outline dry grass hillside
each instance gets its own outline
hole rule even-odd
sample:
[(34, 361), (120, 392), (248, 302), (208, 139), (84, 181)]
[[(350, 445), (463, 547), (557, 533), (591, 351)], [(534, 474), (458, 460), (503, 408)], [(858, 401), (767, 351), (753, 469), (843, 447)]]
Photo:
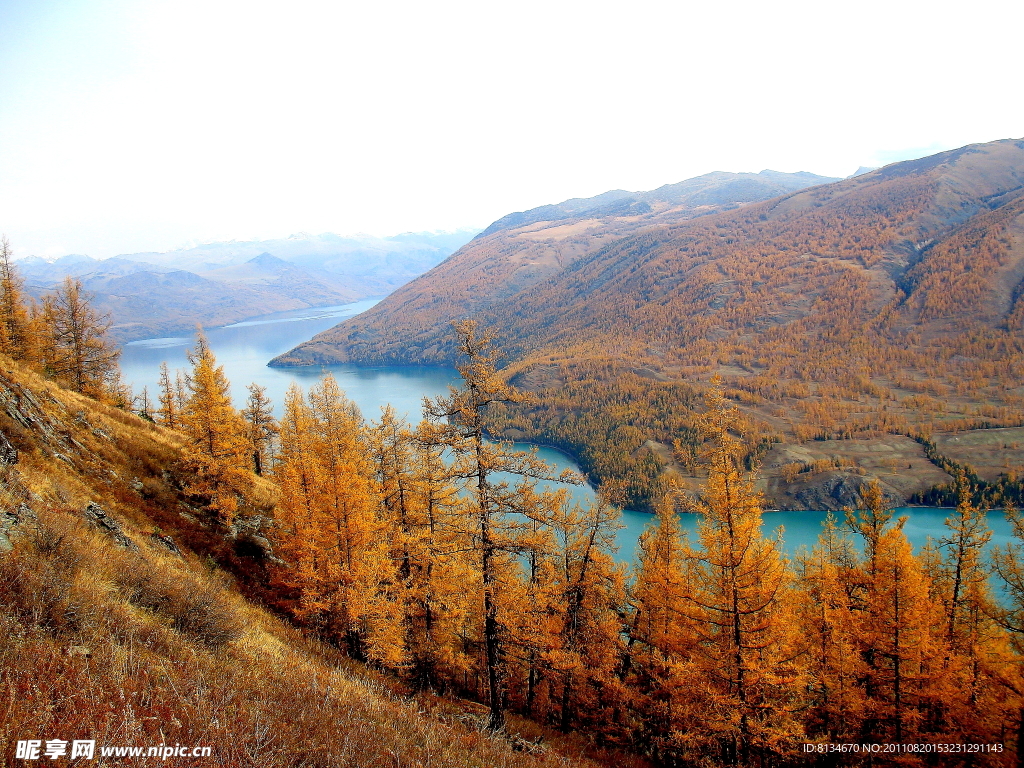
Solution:
[(178, 472), (182, 438), (138, 417), (61, 389), (0, 357), (0, 634), (0, 742), (4, 765), (13, 765), (18, 740), (96, 740), (96, 758), (103, 747), (178, 745), (212, 747), (211, 758), (174, 761), (151, 758), (101, 759), (102, 765), (331, 766), (595, 766), (607, 762), (582, 756), (587, 746), (568, 736), (539, 748), (532, 743), (551, 735), (539, 727), (513, 718), (508, 734), (497, 736), (482, 731), (477, 705), (426, 695), (411, 696), (397, 683), (308, 638), (246, 597), (259, 592), (266, 549), (253, 521), (273, 503), (275, 488), (254, 476), (248, 502), (233, 530), (225, 530), (182, 492)]
[[(446, 319), (471, 314), (501, 337), (510, 358), (509, 376), (532, 376), (541, 406), (496, 414), (493, 430), (549, 442), (573, 451), (594, 478), (630, 477), (637, 503), (649, 498), (667, 463), (690, 464), (695, 446), (688, 443), (691, 405), (710, 377), (721, 376), (750, 419), (750, 453), (759, 461), (773, 444), (798, 445), (810, 440), (872, 439), (901, 434), (922, 438), (967, 430), (1018, 427), (1024, 419), (1024, 141), (1005, 140), (954, 150), (694, 219), (667, 223), (636, 217), (634, 232), (596, 217), (526, 225), (518, 229), (481, 238), (365, 315), (346, 322), (281, 358), (286, 363), (331, 361), (414, 363), (451, 361), (454, 356)], [(983, 459), (998, 466), (1019, 466), (1019, 455), (1010, 450)], [(643, 446), (649, 440), (679, 447), (669, 461)], [(914, 489), (926, 488), (934, 472), (915, 473)], [(785, 507), (796, 502), (786, 489), (772, 500)], [(856, 485), (858, 473), (839, 469)]]

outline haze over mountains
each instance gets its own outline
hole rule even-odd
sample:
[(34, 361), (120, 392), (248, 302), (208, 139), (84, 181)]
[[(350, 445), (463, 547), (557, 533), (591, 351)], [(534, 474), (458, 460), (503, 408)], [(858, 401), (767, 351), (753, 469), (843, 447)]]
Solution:
[(32, 256), (17, 262), (31, 294), (41, 295), (69, 275), (80, 278), (87, 289), (96, 296), (95, 306), (113, 316), (112, 334), (121, 341), (192, 332), (197, 322), (205, 326), (217, 326), (272, 312), (345, 303), (362, 298), (385, 295), (441, 261), (476, 232), (470, 229), (452, 233), (411, 233), (385, 238), (367, 236), (343, 237), (334, 234), (304, 235), (269, 241), (213, 243), (166, 253), (130, 254), (100, 261), (75, 254), (50, 262)]
[[(917, 437), (984, 426), (1018, 428), (1024, 418), (1024, 140), (1002, 140), (894, 164), (840, 181), (780, 174), (716, 174), (640, 195), (617, 192), (503, 217), (443, 263), (373, 307), (275, 360), (276, 364), (451, 362), (456, 356), (447, 323), (469, 315), (497, 332), (512, 362), (508, 372), (539, 393), (545, 408), (512, 410), (497, 422), (507, 433), (569, 447), (600, 477), (634, 475), (646, 450), (648, 476), (687, 458), (670, 447), (699, 405), (700, 382), (718, 373), (751, 417), (751, 433), (763, 435), (768, 467), (807, 466), (829, 459), (836, 483), (856, 480), (864, 465), (841, 470), (843, 445), (829, 456), (800, 457), (789, 449), (809, 437), (887, 439), (890, 459), (928, 465)], [(911, 479), (889, 484), (893, 497), (904, 498), (922, 486)], [(1001, 459), (1008, 466), (1023, 463), (1018, 443), (1011, 441)], [(780, 194), (770, 183), (781, 179), (801, 189)]]

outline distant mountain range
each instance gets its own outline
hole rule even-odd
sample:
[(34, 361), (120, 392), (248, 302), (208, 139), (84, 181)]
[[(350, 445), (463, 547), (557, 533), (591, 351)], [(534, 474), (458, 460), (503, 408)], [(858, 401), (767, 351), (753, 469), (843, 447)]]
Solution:
[[(753, 460), (763, 460), (770, 486), (783, 473), (790, 478), (772, 499), (798, 509), (847, 504), (865, 477), (880, 477), (894, 501), (920, 491), (953, 465), (922, 453), (929, 438), (985, 427), (1019, 428), (1024, 417), (1024, 140), (1005, 140), (966, 147), (833, 180), (806, 174), (711, 174), (647, 193), (614, 192), (507, 215), (440, 264), (373, 307), (274, 360), (279, 366), (330, 363), (447, 363), (458, 359), (448, 321), (471, 316), (496, 333), (508, 357), (507, 375), (538, 394), (539, 406), (496, 410), (492, 430), (573, 450), (594, 479), (628, 478), (632, 500), (643, 504), (668, 469), (685, 478), (694, 445), (693, 417), (708, 379), (717, 374), (747, 416)], [(992, 476), (1024, 466), (1024, 451), (1014, 437), (986, 471)], [(894, 463), (889, 474), (864, 457), (884, 454)], [(807, 450), (805, 440), (830, 441), (827, 456)], [(852, 454), (851, 444), (886, 439)]]
[(331, 234), (294, 236), (280, 240), (214, 243), (171, 252), (130, 254), (102, 260), (74, 254), (50, 262), (33, 256), (16, 262), (26, 279), (29, 292), (39, 296), (70, 275), (79, 278), (95, 298), (95, 306), (113, 316), (112, 334), (121, 341), (192, 332), (198, 323), (211, 328), (271, 312), (351, 302), (365, 297), (385, 295), (438, 263), (473, 236), (477, 230), (464, 230), (454, 233), (411, 233), (385, 238), (367, 236), (345, 237)]

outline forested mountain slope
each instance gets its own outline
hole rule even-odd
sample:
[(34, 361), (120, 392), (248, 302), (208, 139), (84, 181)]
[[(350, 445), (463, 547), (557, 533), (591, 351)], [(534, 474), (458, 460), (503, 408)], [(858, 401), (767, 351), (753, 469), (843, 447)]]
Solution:
[[(686, 474), (693, 448), (666, 447), (689, 423), (690, 402), (710, 375), (722, 375), (751, 418), (751, 449), (767, 460), (769, 473), (800, 462), (768, 453), (774, 443), (795, 444), (810, 438), (868, 438), (889, 434), (924, 435), (986, 426), (1015, 427), (1021, 422), (1024, 297), (1024, 140), (1002, 140), (887, 166), (866, 174), (690, 220), (662, 224), (644, 217), (628, 219), (631, 233), (582, 218), (559, 226), (527, 225), (493, 252), (487, 249), (503, 231), (479, 239), (365, 315), (349, 320), (278, 360), (282, 363), (344, 361), (414, 363), (448, 361), (454, 356), (443, 325), (450, 316), (471, 315), (500, 334), (513, 365), (508, 371), (547, 397), (546, 409), (517, 409), (495, 420), (494, 427), (571, 447), (594, 476), (644, 475), (637, 492), (642, 498), (666, 464)], [(544, 230), (547, 263), (520, 242), (531, 236), (530, 226)], [(520, 281), (507, 265), (516, 258), (540, 276)], [(1019, 450), (1007, 447), (1006, 470), (1020, 463)]]
[[(280, 357), (275, 363), (289, 365), (371, 359), (382, 354), (386, 359), (418, 359), (411, 347), (428, 349), (448, 334), (447, 322), (495, 303), (509, 301), (520, 292), (555, 275), (587, 255), (619, 239), (650, 228), (683, 221), (834, 180), (809, 173), (789, 174), (766, 170), (758, 174), (716, 172), (646, 192), (610, 191), (592, 198), (570, 200), (504, 216), (430, 272), (401, 289), (375, 309), (348, 323), (321, 334), (314, 340)], [(364, 349), (363, 338), (379, 340), (383, 321), (392, 337), (405, 341), (393, 347), (376, 341)], [(437, 352), (419, 352), (423, 359), (431, 359)]]

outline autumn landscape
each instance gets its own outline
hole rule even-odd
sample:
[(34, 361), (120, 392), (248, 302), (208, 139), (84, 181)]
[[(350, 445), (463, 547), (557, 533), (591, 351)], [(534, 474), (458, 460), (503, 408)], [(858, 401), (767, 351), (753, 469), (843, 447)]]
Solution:
[[(805, 174), (714, 174), (634, 196), (614, 193), (506, 216), (379, 303), (274, 359), (275, 367), (345, 362), (455, 365), (460, 383), (423, 402), (421, 421), (410, 423), (392, 408), (365, 417), (329, 372), (306, 389), (294, 382), (278, 405), (253, 381), (243, 408), (234, 406), (224, 368), (201, 331), (191, 342), (185, 370), (161, 366), (155, 389), (137, 392), (121, 379), (111, 318), (75, 276), (35, 298), (6, 239), (2, 265), (3, 602), (6, 759), (15, 765), (35, 732), (122, 744), (211, 744), (215, 765), (562, 765), (1015, 764), (1022, 709), (1019, 655), (1024, 607), (1024, 522), (1019, 515), (1022, 419), (1020, 202), (1024, 197), (1024, 141), (971, 146), (837, 180)], [(815, 547), (793, 552), (761, 520), (765, 509), (830, 510)], [(913, 549), (894, 509), (910, 502), (948, 507), (945, 534)], [(652, 510), (632, 563), (616, 556), (622, 506)], [(557, 469), (502, 439), (555, 445), (578, 459), (579, 472)], [(914, 745), (894, 754), (814, 752), (842, 743)], [(993, 548), (987, 516), (1006, 511), (1017, 539)], [(565, 489), (590, 483), (599, 492), (590, 505), (573, 504)], [(693, 535), (680, 528), (680, 515), (701, 517)], [(110, 764), (136, 758), (108, 750)]]
[(521, 0), (518, 4), (83, 0), (8, 0), (0, 15), (0, 765), (262, 768), (712, 768), (1024, 766), (1024, 101), (1015, 97), (1024, 6), (981, 0), (967, 8), (875, 0), (839, 7), (806, 2), (701, 4)]

